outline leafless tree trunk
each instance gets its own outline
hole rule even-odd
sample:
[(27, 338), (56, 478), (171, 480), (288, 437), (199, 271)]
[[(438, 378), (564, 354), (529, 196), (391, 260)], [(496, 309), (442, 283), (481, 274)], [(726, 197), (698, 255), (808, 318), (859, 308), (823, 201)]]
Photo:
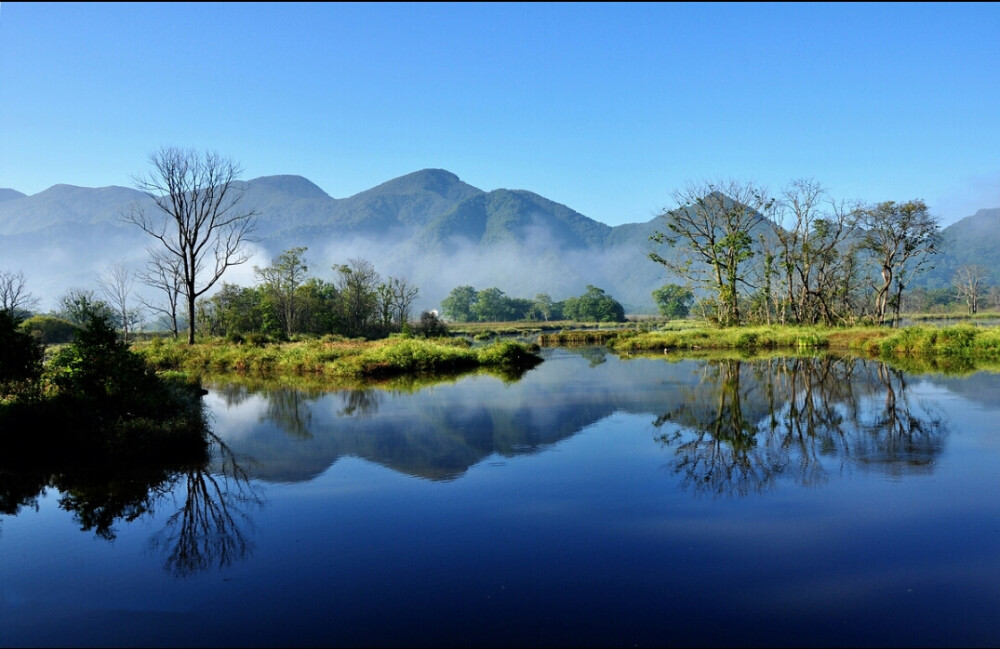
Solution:
[(958, 268), (953, 278), (953, 283), (957, 290), (958, 297), (965, 300), (969, 310), (970, 315), (975, 315), (978, 311), (980, 299), (984, 288), (984, 284), (989, 274), (988, 268), (978, 265), (963, 265)]
[(164, 293), (165, 302), (158, 303), (140, 299), (143, 305), (155, 313), (160, 313), (168, 318), (173, 336), (176, 340), (179, 334), (178, 315), (179, 302), (184, 289), (180, 258), (170, 255), (163, 250), (151, 249), (146, 269), (138, 277), (147, 285)]
[(135, 329), (142, 321), (142, 309), (133, 305), (133, 292), (136, 275), (123, 263), (113, 264), (108, 272), (99, 278), (99, 286), (107, 302), (116, 313), (120, 321), (124, 342), (129, 343), (129, 333)]
[(234, 184), (242, 170), (238, 164), (215, 153), (202, 153), (174, 148), (163, 148), (149, 158), (155, 171), (134, 179), (136, 187), (147, 194), (155, 204), (158, 211), (148, 215), (141, 206), (134, 205), (122, 218), (138, 226), (161, 243), (166, 256), (178, 259), (188, 316), (188, 341), (193, 344), (195, 337), (195, 301), (213, 286), (230, 266), (242, 264), (250, 258), (244, 247), (256, 227), (256, 211), (241, 207), (242, 192)]
[(0, 310), (16, 318), (28, 312), (37, 307), (38, 301), (26, 290), (26, 280), (23, 272), (0, 271)]
[(418, 288), (409, 284), (405, 278), (390, 277), (388, 282), (392, 295), (395, 325), (400, 328), (407, 324), (409, 320), (413, 302), (420, 291)]

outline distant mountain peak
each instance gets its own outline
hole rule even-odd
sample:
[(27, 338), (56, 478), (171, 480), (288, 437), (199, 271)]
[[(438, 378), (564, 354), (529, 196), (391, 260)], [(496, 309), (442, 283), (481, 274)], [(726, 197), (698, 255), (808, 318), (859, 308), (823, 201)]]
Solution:
[(24, 193), (8, 188), (0, 188), (0, 202), (22, 198), (26, 196)]
[(482, 191), (465, 183), (455, 174), (443, 169), (429, 168), (407, 174), (385, 182), (363, 193), (400, 193), (405, 194), (429, 192), (444, 197), (453, 197), (459, 194), (466, 196), (472, 193), (478, 193)]
[(297, 198), (329, 198), (329, 195), (311, 181), (299, 175), (273, 175), (261, 177), (248, 181), (246, 185), (248, 189), (265, 189), (282, 193)]

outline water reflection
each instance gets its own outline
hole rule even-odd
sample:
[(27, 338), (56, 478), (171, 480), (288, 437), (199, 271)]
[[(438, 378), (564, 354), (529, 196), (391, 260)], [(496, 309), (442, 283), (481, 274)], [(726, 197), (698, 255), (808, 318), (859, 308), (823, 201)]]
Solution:
[(853, 358), (822, 357), (818, 358), (773, 358), (751, 361), (732, 359), (705, 361), (700, 382), (686, 389), (683, 399), (655, 419), (654, 426), (665, 430), (656, 439), (674, 452), (670, 465), (686, 487), (701, 493), (744, 495), (772, 489), (781, 478), (807, 487), (825, 483), (831, 471), (852, 467), (879, 471), (892, 476), (929, 471), (936, 457), (941, 453), (948, 426), (933, 404), (913, 399), (905, 374), (883, 363)]
[(745, 358), (707, 359), (620, 358), (602, 348), (547, 350), (548, 360), (517, 382), (482, 375), (437, 381), (297, 390), (287, 385), (252, 387), (217, 384), (212, 394), (221, 435), (244, 456), (258, 459), (253, 478), (275, 483), (313, 480), (343, 457), (359, 457), (405, 474), (431, 480), (453, 480), (492, 455), (508, 457), (541, 452), (618, 412), (654, 415), (657, 441), (675, 451), (671, 465), (690, 487), (706, 492), (745, 494), (771, 489), (778, 480), (793, 480), (803, 485), (819, 485), (844, 467), (879, 471), (891, 476), (929, 470), (942, 445), (947, 427), (927, 403), (913, 403), (905, 373), (883, 364), (852, 357)]
[(354, 389), (345, 391), (341, 393), (341, 398), (344, 405), (337, 413), (340, 416), (365, 418), (363, 419), (371, 418), (377, 412), (382, 398), (379, 392), (373, 389)]
[(183, 504), (168, 518), (164, 528), (151, 539), (150, 544), (153, 549), (167, 554), (165, 568), (176, 576), (183, 577), (215, 567), (224, 568), (252, 554), (253, 546), (248, 533), (253, 530), (252, 510), (260, 508), (264, 502), (259, 486), (252, 483), (246, 470), (226, 444), (216, 439), (219, 449), (219, 468), (209, 474), (204, 466), (194, 467), (181, 473), (177, 478), (185, 484)]
[(222, 568), (248, 556), (253, 551), (249, 533), (253, 528), (251, 512), (264, 504), (260, 489), (251, 482), (245, 465), (222, 440), (209, 433), (216, 458), (214, 466), (208, 455), (182, 463), (95, 472), (77, 467), (42, 468), (25, 472), (9, 467), (0, 467), (0, 515), (17, 516), (25, 506), (37, 511), (39, 499), (51, 488), (59, 492), (58, 507), (72, 514), (80, 529), (108, 541), (116, 540), (118, 526), (146, 517), (153, 517), (158, 509), (174, 506), (176, 510), (167, 517), (164, 527), (149, 541), (153, 549), (166, 555), (165, 569), (177, 576), (185, 576), (214, 567)]

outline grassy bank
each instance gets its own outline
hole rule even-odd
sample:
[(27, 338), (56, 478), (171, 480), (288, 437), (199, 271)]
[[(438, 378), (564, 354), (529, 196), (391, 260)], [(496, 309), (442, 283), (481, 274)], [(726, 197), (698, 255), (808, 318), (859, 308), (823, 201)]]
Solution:
[(723, 329), (703, 327), (670, 331), (642, 332), (622, 332), (605, 342), (613, 351), (626, 353), (719, 350), (759, 351), (764, 350), (814, 350), (818, 349), (850, 351), (868, 356), (892, 359), (941, 357), (973, 359), (983, 361), (1000, 361), (1000, 327), (978, 327), (964, 323), (942, 327), (919, 325), (899, 329), (872, 327), (837, 328), (776, 326), (738, 327)]
[(346, 379), (381, 378), (409, 374), (444, 373), (480, 368), (508, 371), (530, 368), (541, 361), (536, 348), (527, 344), (504, 341), (474, 348), (462, 339), (424, 339), (399, 336), (377, 341), (351, 340), (315, 340), (261, 345), (237, 344), (220, 340), (189, 345), (179, 341), (160, 339), (134, 345), (133, 349), (158, 371), (173, 370), (191, 373), (272, 375), (276, 374), (309, 375)]

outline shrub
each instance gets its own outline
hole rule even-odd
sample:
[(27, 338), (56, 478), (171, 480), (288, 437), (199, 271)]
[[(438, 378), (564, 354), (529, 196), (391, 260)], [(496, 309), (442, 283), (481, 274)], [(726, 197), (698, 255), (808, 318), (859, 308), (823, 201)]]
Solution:
[(161, 382), (142, 357), (130, 351), (127, 345), (119, 340), (116, 331), (103, 316), (93, 315), (88, 324), (77, 333), (77, 339), (60, 350), (54, 357), (49, 368), (51, 380), (63, 397), (73, 400), (82, 407), (104, 418), (154, 416), (169, 411), (170, 401)]
[(32, 335), (43, 345), (68, 343), (73, 340), (78, 329), (76, 325), (69, 321), (61, 318), (44, 315), (38, 315), (27, 319), (21, 325), (22, 330)]
[(41, 346), (31, 334), (20, 330), (16, 319), (8, 311), (0, 311), (0, 396), (7, 394), (24, 394), (37, 388), (42, 368), (43, 351)]
[(426, 337), (442, 337), (448, 335), (448, 328), (439, 318), (435, 312), (425, 311), (420, 314), (419, 322), (412, 327), (413, 334)]

